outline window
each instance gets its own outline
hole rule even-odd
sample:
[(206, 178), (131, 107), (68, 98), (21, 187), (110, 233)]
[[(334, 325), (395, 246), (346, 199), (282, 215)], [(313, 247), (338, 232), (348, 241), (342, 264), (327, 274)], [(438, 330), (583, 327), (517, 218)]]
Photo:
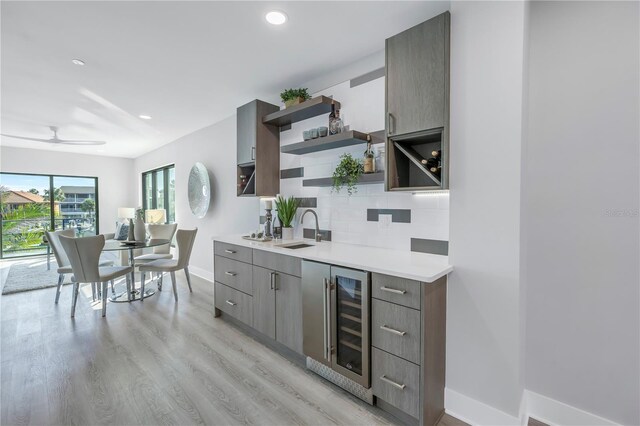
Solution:
[(0, 237), (0, 258), (7, 258), (43, 254), (47, 252), (47, 246), (43, 241), (44, 232), (48, 230), (58, 230), (74, 228), (78, 237), (98, 234), (98, 179), (94, 177), (84, 177), (12, 173), (2, 172), (0, 176), (0, 219), (2, 226)]
[(175, 222), (175, 169), (174, 165), (171, 165), (149, 171), (142, 174), (143, 196), (143, 209), (166, 209), (166, 222), (171, 223)]

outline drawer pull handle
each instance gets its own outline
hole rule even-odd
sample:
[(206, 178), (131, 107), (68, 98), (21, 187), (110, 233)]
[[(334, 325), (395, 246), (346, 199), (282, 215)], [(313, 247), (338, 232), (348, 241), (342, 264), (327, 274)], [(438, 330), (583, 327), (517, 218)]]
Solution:
[(398, 335), (402, 336), (406, 335), (406, 332), (404, 331), (400, 331), (387, 326), (388, 325), (381, 325), (380, 328), (381, 329), (392, 333)]
[(383, 291), (389, 292), (391, 293), (403, 295), (406, 294), (406, 290), (400, 290), (384, 286), (383, 286), (379, 288)]
[(232, 306), (236, 306), (237, 304), (234, 302), (230, 300), (226, 300), (226, 303)]
[(231, 276), (236, 276), (237, 274), (233, 272), (226, 271), (225, 274)]
[(235, 254), (236, 252), (235, 250), (225, 249), (224, 251), (227, 253), (231, 254)]
[(401, 384), (400, 384), (388, 378), (384, 375), (383, 375), (379, 378), (383, 381), (401, 390), (404, 390), (406, 386), (407, 385)]

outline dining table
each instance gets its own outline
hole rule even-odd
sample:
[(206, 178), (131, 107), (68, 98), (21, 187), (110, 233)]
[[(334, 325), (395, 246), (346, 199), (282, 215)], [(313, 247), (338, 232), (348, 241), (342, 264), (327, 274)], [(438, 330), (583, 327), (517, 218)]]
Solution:
[[(114, 291), (109, 301), (119, 303), (126, 302), (130, 302), (142, 300), (141, 295), (141, 288), (137, 290), (135, 283), (135, 258), (134, 251), (149, 248), (156, 247), (172, 243), (167, 239), (150, 239), (143, 241), (132, 241), (110, 240), (106, 240), (104, 245), (103, 252), (110, 252), (128, 250), (129, 265), (132, 269), (130, 278), (127, 282), (127, 289), (118, 293)], [(149, 288), (144, 291), (144, 298), (151, 296), (155, 294), (155, 290)]]

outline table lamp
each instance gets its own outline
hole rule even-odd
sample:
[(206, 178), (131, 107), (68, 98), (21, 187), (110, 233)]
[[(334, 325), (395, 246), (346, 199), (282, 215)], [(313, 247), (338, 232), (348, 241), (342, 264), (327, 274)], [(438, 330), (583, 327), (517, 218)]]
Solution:
[(146, 209), (145, 212), (145, 222), (149, 224), (164, 224), (166, 216), (166, 209)]

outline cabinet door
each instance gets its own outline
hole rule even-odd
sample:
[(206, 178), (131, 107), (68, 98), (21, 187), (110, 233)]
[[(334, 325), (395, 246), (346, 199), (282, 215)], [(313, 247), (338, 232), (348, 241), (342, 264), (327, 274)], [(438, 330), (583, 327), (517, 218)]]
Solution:
[(243, 164), (250, 163), (255, 161), (256, 147), (256, 139), (257, 129), (256, 125), (257, 113), (257, 99), (251, 102), (242, 106), (237, 109), (237, 164)]
[(253, 328), (273, 339), (276, 337), (275, 310), (276, 305), (275, 298), (275, 272), (261, 267), (253, 266)]
[(386, 125), (387, 135), (400, 135), (418, 131), (442, 127), (446, 125), (445, 112), (448, 84), (448, 54), (449, 12), (442, 14), (386, 40), (386, 103), (387, 121)]
[(298, 353), (303, 354), (302, 306), (302, 294), (301, 279), (297, 277), (281, 273), (277, 273), (276, 278), (276, 340)]

